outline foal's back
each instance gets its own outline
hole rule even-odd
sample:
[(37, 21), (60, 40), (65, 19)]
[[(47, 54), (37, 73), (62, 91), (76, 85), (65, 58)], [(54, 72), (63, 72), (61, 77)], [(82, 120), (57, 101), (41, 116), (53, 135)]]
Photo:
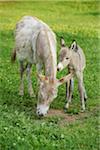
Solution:
[(83, 71), (86, 65), (86, 61), (85, 56), (83, 51), (79, 45), (77, 45), (77, 51), (72, 51), (72, 55), (71, 64), (73, 64), (74, 69), (77, 71)]

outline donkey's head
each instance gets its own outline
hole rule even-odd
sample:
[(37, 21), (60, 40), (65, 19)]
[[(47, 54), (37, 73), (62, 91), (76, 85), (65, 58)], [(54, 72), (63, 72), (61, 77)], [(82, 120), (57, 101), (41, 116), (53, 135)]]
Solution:
[(61, 48), (59, 58), (59, 62), (57, 67), (57, 71), (60, 71), (69, 65), (71, 61), (72, 57), (72, 51), (75, 50), (73, 51), (77, 50), (77, 45), (75, 40), (73, 41), (70, 47), (70, 48), (65, 45), (65, 42), (63, 38), (61, 38)]
[(62, 78), (58, 80), (59, 79), (55, 79), (55, 80), (48, 77), (46, 77), (43, 75), (38, 75), (40, 81), (40, 85), (38, 95), (38, 100), (37, 111), (37, 115), (42, 116), (46, 115), (48, 111), (49, 107), (51, 103), (54, 99), (55, 98), (57, 97), (58, 87), (59, 86), (68, 80), (66, 79), (68, 78), (64, 77)]

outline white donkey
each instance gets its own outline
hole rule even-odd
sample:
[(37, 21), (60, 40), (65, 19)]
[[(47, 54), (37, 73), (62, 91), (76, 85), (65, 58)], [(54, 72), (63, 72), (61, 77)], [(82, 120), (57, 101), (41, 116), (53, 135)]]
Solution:
[[(77, 44), (75, 40), (73, 42), (69, 48), (66, 45), (65, 47), (65, 42), (63, 38), (61, 38), (61, 43), (60, 58), (60, 62), (58, 63), (57, 70), (59, 71), (66, 67), (68, 67), (68, 71), (69, 73), (73, 73), (74, 76), (75, 74), (78, 80), (78, 84), (80, 95), (80, 96), (82, 107), (83, 112), (85, 109), (85, 101), (83, 101), (87, 99), (87, 95), (85, 89), (83, 81), (83, 72), (86, 65), (85, 55), (84, 54), (82, 49)], [(67, 92), (66, 96), (67, 98), (67, 102), (65, 106), (65, 108), (69, 109), (69, 103), (71, 103), (73, 88), (73, 82), (74, 82), (73, 78), (67, 82), (67, 86), (66, 86), (67, 88), (66, 92)]]
[[(38, 115), (42, 116), (46, 114), (49, 108), (50, 104), (57, 95), (57, 87), (68, 80), (71, 76), (71, 74), (67, 77), (65, 77), (59, 80), (56, 79), (57, 62), (56, 57), (56, 38), (54, 33), (53, 32), (45, 23), (34, 17), (29, 16), (25, 16), (18, 22), (16, 26), (15, 37), (15, 46), (14, 50), (12, 54), (12, 60), (13, 62), (16, 58), (16, 55), (20, 65), (20, 75), (21, 79), (20, 88), (20, 95), (22, 95), (24, 94), (23, 75), (23, 74), (25, 70), (27, 71), (28, 83), (28, 90), (31, 97), (33, 94), (32, 81), (31, 83), (30, 73), (32, 65), (32, 64), (36, 64), (39, 80), (39, 90), (38, 94), (37, 113)], [(44, 69), (45, 76), (43, 75), (42, 74), (42, 69)]]

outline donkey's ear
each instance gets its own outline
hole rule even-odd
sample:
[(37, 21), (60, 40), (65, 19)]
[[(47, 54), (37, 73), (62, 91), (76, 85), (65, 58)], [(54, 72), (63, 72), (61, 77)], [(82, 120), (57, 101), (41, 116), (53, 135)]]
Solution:
[(39, 80), (42, 81), (49, 81), (48, 77), (45, 76), (41, 74), (37, 74)]
[(57, 81), (57, 86), (63, 85), (62, 84), (67, 82), (72, 78), (74, 74), (72, 73), (71, 73), (66, 76), (58, 80)]
[(65, 47), (65, 42), (63, 37), (61, 37), (60, 42), (61, 46), (64, 47)]
[(75, 51), (76, 53), (78, 49), (77, 43), (74, 39), (70, 47), (70, 49)]

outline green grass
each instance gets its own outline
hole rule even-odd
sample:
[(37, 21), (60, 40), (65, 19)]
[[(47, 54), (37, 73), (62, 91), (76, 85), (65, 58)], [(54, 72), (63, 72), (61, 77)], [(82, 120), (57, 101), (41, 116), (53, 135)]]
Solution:
[[(75, 1), (74, 3), (70, 1), (58, 1), (52, 2), (45, 1), (31, 2), (17, 2), (0, 2), (0, 150), (54, 150), (99, 150), (99, 128), (98, 130), (99, 124), (98, 117), (99, 113), (98, 109), (100, 97), (99, 92), (99, 83), (100, 79), (99, 68), (100, 70), (99, 63), (100, 55), (99, 51), (100, 43), (99, 35), (100, 21), (99, 23), (100, 16), (99, 5), (100, 5), (99, 1)], [(84, 80), (88, 96), (87, 109), (81, 118), (80, 112), (80, 107), (79, 96), (77, 88), (77, 81), (75, 81), (75, 85), (74, 96), (73, 102), (69, 110), (65, 115), (72, 117), (80, 116), (79, 118), (74, 121), (70, 121), (60, 116), (54, 116), (43, 118), (44, 119), (37, 118), (35, 114), (36, 98), (30, 98), (27, 92), (27, 82), (25, 82), (25, 96), (21, 98), (18, 94), (19, 80), (18, 61), (13, 66), (10, 61), (11, 52), (13, 48), (14, 44), (14, 30), (16, 22), (24, 15), (31, 15), (36, 16), (46, 22), (53, 30), (56, 34), (58, 43), (57, 46), (57, 53), (59, 53), (60, 45), (59, 41), (61, 36), (63, 36), (68, 46), (74, 38), (83, 49), (86, 56), (87, 64), (86, 68), (84, 72)], [(65, 85), (63, 85), (59, 88), (58, 97), (54, 101), (50, 108), (62, 110), (65, 102)], [(36, 69), (34, 65), (32, 76), (33, 87), (37, 95), (37, 79), (35, 73)], [(66, 74), (66, 70), (65, 70), (57, 74), (57, 77), (60, 78)]]

